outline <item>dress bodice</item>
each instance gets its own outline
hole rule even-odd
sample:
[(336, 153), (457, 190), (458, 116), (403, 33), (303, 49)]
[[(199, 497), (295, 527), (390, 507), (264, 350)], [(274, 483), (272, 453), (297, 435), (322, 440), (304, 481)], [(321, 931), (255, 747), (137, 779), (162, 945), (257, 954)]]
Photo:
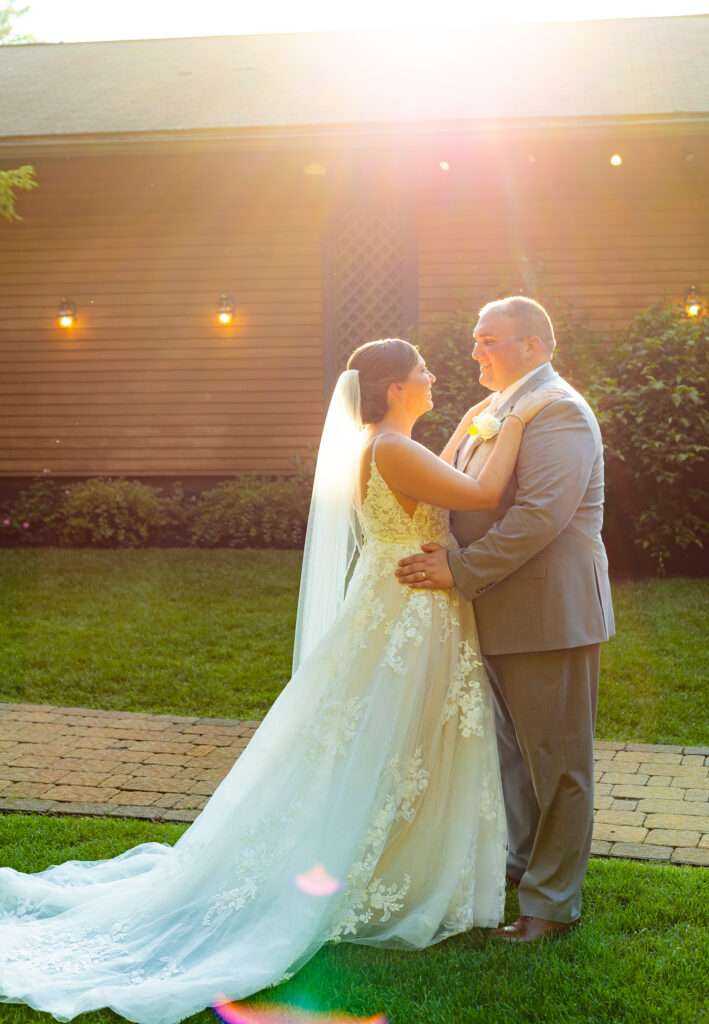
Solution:
[(414, 552), (422, 542), (431, 541), (448, 547), (450, 540), (448, 510), (420, 501), (412, 516), (404, 510), (377, 467), (376, 461), (372, 458), (370, 465), (371, 472), (366, 495), (359, 513), (366, 541), (371, 542), (398, 544), (414, 544)]

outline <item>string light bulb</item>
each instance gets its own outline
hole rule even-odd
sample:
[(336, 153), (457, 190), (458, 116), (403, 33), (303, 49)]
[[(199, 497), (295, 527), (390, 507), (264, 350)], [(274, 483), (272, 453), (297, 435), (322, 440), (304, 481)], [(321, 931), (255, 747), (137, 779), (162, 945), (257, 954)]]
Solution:
[(621, 156), (617, 153), (611, 156), (610, 161), (611, 165), (615, 167), (621, 166), (623, 161)]

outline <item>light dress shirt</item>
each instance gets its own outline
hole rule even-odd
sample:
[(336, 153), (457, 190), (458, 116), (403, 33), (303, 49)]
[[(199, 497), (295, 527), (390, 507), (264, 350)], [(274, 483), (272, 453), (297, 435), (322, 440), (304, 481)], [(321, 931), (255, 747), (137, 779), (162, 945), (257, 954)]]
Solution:
[(539, 371), (542, 367), (538, 366), (509, 385), (503, 390), (491, 404), (495, 409), (512, 397), (522, 385)]

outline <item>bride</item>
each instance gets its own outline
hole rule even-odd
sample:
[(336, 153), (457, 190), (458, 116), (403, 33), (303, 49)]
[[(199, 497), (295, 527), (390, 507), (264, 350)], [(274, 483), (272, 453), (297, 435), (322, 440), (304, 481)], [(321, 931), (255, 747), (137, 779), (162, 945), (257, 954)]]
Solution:
[[(174, 846), (146, 842), (109, 861), (68, 862), (31, 876), (0, 869), (0, 1001), (25, 1003), (63, 1020), (105, 1006), (140, 1024), (172, 1024), (208, 1006), (221, 994), (234, 1001), (289, 978), (328, 940), (416, 950), (475, 926), (496, 926), (503, 917), (506, 838), (493, 717), (471, 606), (453, 591), (409, 590), (393, 576), (397, 560), (425, 540), (450, 545), (447, 509), (494, 508), (513, 470), (524, 424), (555, 397), (551, 391), (525, 396), (501, 425), (494, 451), (477, 482), (446, 465), (480, 405), (469, 411), (440, 459), (410, 439), (412, 425), (431, 405), (431, 375), (415, 347), (396, 338), (359, 347), (337, 383), (322, 439), (312, 499), (299, 605), (294, 674), (247, 748), (200, 815)], [(362, 548), (352, 571), (356, 542)]]

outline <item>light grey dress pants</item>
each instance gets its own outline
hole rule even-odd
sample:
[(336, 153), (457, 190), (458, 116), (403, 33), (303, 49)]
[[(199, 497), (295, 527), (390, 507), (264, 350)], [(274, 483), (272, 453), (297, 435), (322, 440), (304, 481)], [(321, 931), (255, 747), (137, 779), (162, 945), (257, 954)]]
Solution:
[(575, 921), (581, 914), (581, 888), (590, 856), (593, 822), (593, 733), (596, 717), (600, 655), (600, 643), (562, 650), (488, 656), (484, 659), (493, 691), (498, 745), (509, 838), (507, 872), (521, 879), (519, 890), (520, 913), (558, 922)]

